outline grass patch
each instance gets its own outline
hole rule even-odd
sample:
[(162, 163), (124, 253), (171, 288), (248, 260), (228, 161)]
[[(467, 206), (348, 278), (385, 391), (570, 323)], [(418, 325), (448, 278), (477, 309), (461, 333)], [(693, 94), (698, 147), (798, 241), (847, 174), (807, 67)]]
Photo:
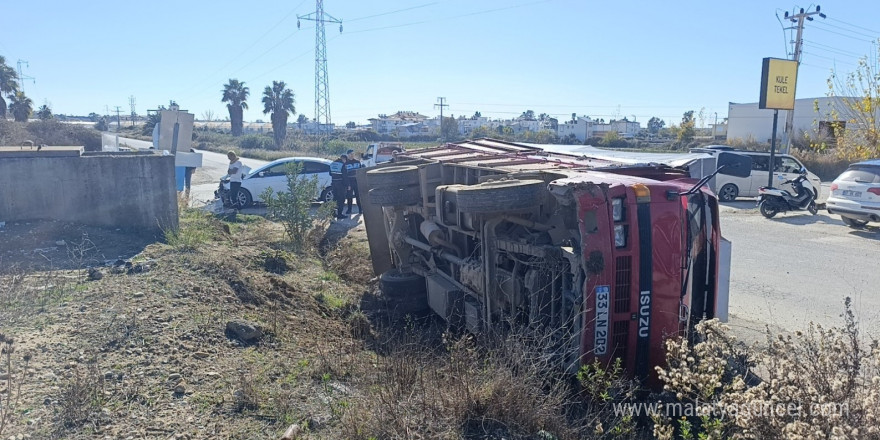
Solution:
[(212, 215), (196, 209), (186, 208), (181, 211), (179, 218), (179, 224), (177, 228), (171, 228), (163, 230), (165, 241), (167, 244), (179, 251), (194, 251), (202, 244), (219, 239), (225, 234), (229, 233), (229, 226), (217, 219)]
[(340, 311), (344, 309), (349, 305), (349, 301), (345, 299), (330, 292), (322, 291), (315, 295), (315, 299), (322, 305), (328, 309), (332, 311)]

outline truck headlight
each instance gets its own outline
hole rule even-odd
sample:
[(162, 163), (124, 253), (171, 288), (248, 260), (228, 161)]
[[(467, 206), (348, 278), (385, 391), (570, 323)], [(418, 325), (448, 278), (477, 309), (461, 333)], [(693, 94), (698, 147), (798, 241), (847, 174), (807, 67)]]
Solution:
[(626, 246), (626, 239), (627, 241), (626, 233), (626, 229), (625, 225), (615, 225), (614, 228), (614, 242), (616, 248), (621, 248)]
[(612, 218), (614, 222), (623, 221), (623, 198), (612, 198)]

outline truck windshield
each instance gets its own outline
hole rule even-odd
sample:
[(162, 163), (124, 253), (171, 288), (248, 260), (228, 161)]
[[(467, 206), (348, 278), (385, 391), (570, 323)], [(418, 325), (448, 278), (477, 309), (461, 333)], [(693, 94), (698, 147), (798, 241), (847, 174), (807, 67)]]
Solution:
[[(682, 279), (681, 300), (683, 308), (689, 309), (689, 313), (680, 317), (687, 322), (687, 334), (692, 334), (692, 326), (705, 318), (712, 318), (714, 314), (714, 300), (712, 287), (714, 250), (712, 245), (713, 241), (713, 220), (708, 197), (701, 191), (688, 196), (684, 238), (686, 246), (686, 251), (683, 256), (684, 275)], [(690, 293), (690, 300), (688, 305), (687, 297)]]

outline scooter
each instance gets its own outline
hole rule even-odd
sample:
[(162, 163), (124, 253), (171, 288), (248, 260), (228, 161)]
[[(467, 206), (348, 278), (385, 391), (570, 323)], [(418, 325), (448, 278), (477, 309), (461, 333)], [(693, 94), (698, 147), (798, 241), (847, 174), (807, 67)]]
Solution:
[(796, 194), (792, 194), (785, 190), (772, 187), (763, 187), (759, 188), (759, 195), (758, 208), (762, 215), (767, 218), (773, 218), (777, 213), (789, 211), (806, 210), (815, 216), (818, 212), (818, 207), (815, 201), (817, 198), (817, 191), (808, 180), (806, 176), (806, 169), (802, 168), (798, 176), (794, 179), (784, 181), (782, 184), (791, 183)]
[(230, 191), (228, 187), (229, 183), (229, 176), (225, 176), (220, 179), (219, 187), (214, 193), (216, 199), (220, 199), (223, 206), (228, 208), (232, 206), (232, 202), (230, 198)]

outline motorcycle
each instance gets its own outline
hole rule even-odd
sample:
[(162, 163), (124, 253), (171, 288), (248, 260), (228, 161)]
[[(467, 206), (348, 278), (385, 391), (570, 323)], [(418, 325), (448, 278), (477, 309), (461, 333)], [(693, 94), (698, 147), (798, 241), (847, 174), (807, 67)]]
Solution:
[(762, 215), (767, 218), (772, 218), (779, 212), (806, 210), (813, 215), (818, 214), (818, 207), (815, 202), (818, 195), (817, 191), (808, 180), (806, 176), (806, 169), (802, 168), (798, 176), (794, 179), (784, 181), (782, 184), (791, 184), (795, 192), (794, 194), (782, 189), (771, 187), (763, 187), (759, 188), (759, 195), (758, 208)]
[(225, 176), (220, 179), (219, 187), (214, 193), (215, 199), (220, 199), (223, 207), (227, 207), (227, 208), (232, 206), (232, 202), (230, 198), (229, 181), (229, 176)]

